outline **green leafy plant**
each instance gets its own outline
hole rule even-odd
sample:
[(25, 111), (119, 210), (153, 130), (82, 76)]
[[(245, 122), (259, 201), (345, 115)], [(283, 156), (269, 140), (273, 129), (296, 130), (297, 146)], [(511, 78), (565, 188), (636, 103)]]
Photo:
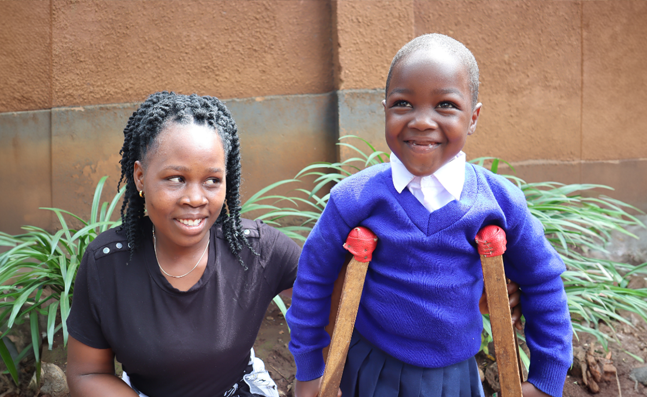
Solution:
[[(65, 345), (68, 338), (66, 320), (69, 314), (74, 281), (77, 269), (87, 246), (100, 233), (108, 229), (119, 225), (121, 221), (111, 221), (112, 214), (125, 190), (123, 187), (114, 197), (109, 205), (106, 201), (100, 205), (101, 194), (107, 177), (103, 177), (97, 185), (92, 203), (90, 220), (86, 221), (71, 212), (56, 208), (41, 208), (55, 213), (61, 228), (53, 234), (35, 226), (23, 226), (25, 233), (14, 236), (0, 231), (0, 246), (11, 247), (0, 255), (0, 329), (2, 333), (0, 343), (0, 356), (16, 384), (18, 384), (18, 363), (32, 350), (36, 360), (36, 376), (40, 382), (40, 335), (38, 315), (45, 316), (47, 341), (51, 351), (55, 333), (62, 328)], [(14, 360), (6, 345), (6, 338), (13, 330), (15, 326), (29, 319), (32, 344), (28, 345)], [(66, 216), (75, 220), (81, 227), (77, 230), (69, 226)]]
[(645, 226), (626, 210), (640, 211), (630, 205), (606, 196), (585, 196), (584, 193), (597, 189), (612, 189), (608, 186), (587, 184), (567, 185), (553, 182), (535, 183), (527, 183), (517, 177), (505, 175), (520, 187), (524, 193), (531, 213), (541, 221), (548, 239), (567, 265), (567, 271), (562, 275), (575, 331), (593, 333), (606, 350), (608, 340), (615, 339), (615, 335), (607, 335), (600, 331), (599, 324), (606, 323), (615, 334), (614, 322), (620, 322), (633, 326), (630, 321), (618, 314), (618, 309), (634, 313), (647, 320), (647, 288), (635, 289), (628, 288), (630, 277), (638, 273), (644, 273), (647, 262), (637, 266), (607, 260), (588, 257), (585, 253), (591, 250), (607, 252), (604, 248), (610, 241), (612, 231), (638, 238), (626, 230), (628, 226)]
[[(647, 262), (638, 266), (588, 257), (585, 253), (590, 249), (601, 250), (610, 240), (613, 231), (636, 237), (626, 230), (630, 226), (645, 226), (630, 211), (641, 212), (635, 208), (618, 200), (601, 195), (595, 195), (595, 190), (612, 188), (603, 185), (581, 184), (564, 185), (556, 182), (528, 183), (513, 175), (501, 174), (516, 184), (524, 193), (531, 213), (543, 223), (546, 236), (565, 262), (568, 269), (562, 276), (564, 282), (574, 330), (593, 334), (606, 350), (609, 340), (619, 341), (614, 335), (607, 335), (599, 329), (600, 322), (609, 325), (614, 332), (614, 321), (633, 325), (618, 313), (618, 309), (634, 313), (647, 320), (647, 289), (628, 289), (630, 277), (637, 273), (645, 272)], [(343, 136), (338, 144), (351, 150), (356, 156), (337, 163), (319, 162), (307, 166), (292, 179), (277, 182), (258, 192), (253, 198), (254, 209), (265, 211), (259, 218), (281, 230), (294, 239), (304, 241), (308, 233), (317, 221), (329, 198), (329, 189), (343, 179), (364, 168), (388, 161), (388, 154), (377, 150), (367, 140), (354, 136)], [(304, 177), (314, 178), (311, 188), (297, 187), (292, 196), (285, 196), (269, 194), (274, 188), (288, 184), (300, 184), (305, 187)], [(483, 157), (471, 161), (476, 164), (490, 167), (491, 171), (498, 173), (500, 165), (505, 164), (514, 172), (514, 168), (508, 163), (497, 158)], [(486, 349), (491, 337), (489, 317), (484, 317), (484, 338), (482, 348)], [(344, 140), (349, 138), (358, 140), (367, 148), (363, 150)], [(523, 360), (528, 367), (529, 358), (521, 351)]]

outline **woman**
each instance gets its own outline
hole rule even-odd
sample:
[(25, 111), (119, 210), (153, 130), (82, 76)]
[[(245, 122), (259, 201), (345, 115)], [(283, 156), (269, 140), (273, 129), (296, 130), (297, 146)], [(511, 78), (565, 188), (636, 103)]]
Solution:
[[(77, 275), (72, 310), (66, 324), (70, 333), (67, 374), (72, 396), (274, 396), (277, 388), (251, 350), (269, 301), (277, 294), (291, 287), (295, 279), (299, 247), (284, 235), (259, 221), (241, 220), (240, 215), (240, 156), (236, 125), (226, 107), (217, 98), (161, 92), (151, 95), (130, 118), (124, 132), (121, 181), (126, 182), (126, 193), (121, 212), (123, 225), (99, 235), (88, 247)], [(115, 356), (127, 373), (123, 380), (114, 375)]]

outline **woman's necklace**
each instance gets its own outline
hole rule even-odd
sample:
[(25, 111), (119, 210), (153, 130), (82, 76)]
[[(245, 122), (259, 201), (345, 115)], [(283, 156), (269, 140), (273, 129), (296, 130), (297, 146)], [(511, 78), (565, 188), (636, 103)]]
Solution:
[(159, 262), (156, 247), (156, 238), (154, 229), (154, 225), (152, 231), (154, 243), (154, 251), (156, 259), (158, 266), (163, 273), (167, 276), (178, 279), (184, 277), (188, 275), (195, 270), (203, 258), (209, 246), (210, 240), (210, 230), (209, 232), (209, 236), (206, 247), (201, 256), (196, 264), (191, 270), (184, 274), (179, 276), (172, 275), (166, 272), (161, 266)]

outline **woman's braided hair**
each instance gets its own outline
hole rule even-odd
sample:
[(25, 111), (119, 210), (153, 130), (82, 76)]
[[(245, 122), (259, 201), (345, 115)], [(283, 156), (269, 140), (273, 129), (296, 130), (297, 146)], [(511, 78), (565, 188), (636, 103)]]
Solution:
[(244, 245), (256, 254), (244, 235), (240, 217), (240, 202), (239, 191), (241, 179), (240, 151), (236, 125), (230, 113), (223, 103), (215, 97), (193, 95), (187, 96), (165, 91), (151, 94), (131, 116), (124, 131), (124, 142), (121, 151), (121, 177), (119, 183), (125, 182), (126, 188), (124, 199), (121, 209), (122, 227), (125, 231), (129, 246), (131, 258), (140, 245), (143, 237), (142, 227), (145, 205), (145, 198), (140, 197), (134, 179), (134, 165), (137, 160), (144, 163), (148, 152), (156, 147), (158, 134), (170, 123), (208, 125), (218, 133), (224, 148), (226, 167), (226, 191), (225, 202), (216, 223), (222, 224), (224, 235), (232, 253), (237, 256), (240, 263), (247, 270), (246, 266), (241, 258), (240, 253)]

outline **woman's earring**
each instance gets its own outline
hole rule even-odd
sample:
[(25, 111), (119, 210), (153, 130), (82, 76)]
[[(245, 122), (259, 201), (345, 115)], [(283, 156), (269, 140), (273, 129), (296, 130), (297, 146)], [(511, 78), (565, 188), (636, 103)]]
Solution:
[(139, 196), (142, 198), (144, 198), (144, 194), (143, 190), (140, 190), (139, 192)]

